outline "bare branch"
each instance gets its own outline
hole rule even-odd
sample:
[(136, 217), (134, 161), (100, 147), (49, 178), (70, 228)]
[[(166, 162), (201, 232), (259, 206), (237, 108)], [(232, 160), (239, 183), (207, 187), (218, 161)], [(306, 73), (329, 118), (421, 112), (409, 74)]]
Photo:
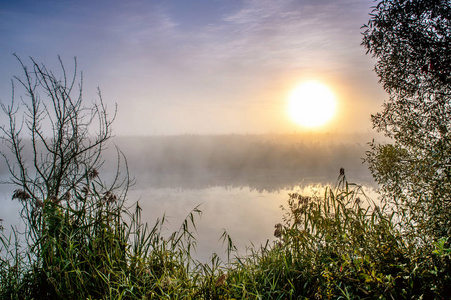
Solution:
[[(74, 57), (74, 64), (73, 73), (69, 76), (61, 58), (58, 57), (61, 73), (61, 77), (57, 77), (54, 73), (31, 58), (31, 67), (27, 66), (19, 57), (15, 55), (23, 71), (23, 77), (15, 76), (12, 84), (13, 90), (11, 103), (7, 105), (1, 103), (1, 107), (10, 122), (7, 126), (0, 127), (1, 139), (12, 154), (13, 159), (1, 152), (11, 176), (9, 182), (18, 185), (35, 200), (44, 201), (51, 198), (60, 198), (70, 193), (75, 193), (83, 188), (79, 185), (90, 184), (92, 180), (89, 175), (95, 173), (103, 164), (102, 153), (107, 147), (107, 142), (112, 136), (111, 126), (116, 116), (116, 107), (111, 116), (107, 113), (107, 108), (103, 101), (100, 90), (98, 90), (98, 101), (90, 107), (83, 104), (83, 79), (77, 80), (77, 62)], [(111, 190), (126, 186), (126, 191), (130, 182), (127, 169), (123, 180), (118, 167), (117, 174), (108, 188), (100, 179), (95, 182), (100, 185), (97, 189)], [(20, 103), (14, 102), (14, 82), (18, 82), (24, 96)], [(118, 164), (121, 162), (118, 149)]]

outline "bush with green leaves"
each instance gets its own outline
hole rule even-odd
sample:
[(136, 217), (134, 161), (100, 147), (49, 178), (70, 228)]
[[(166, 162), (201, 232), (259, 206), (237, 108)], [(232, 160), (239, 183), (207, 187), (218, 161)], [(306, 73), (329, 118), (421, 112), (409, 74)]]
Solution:
[(389, 95), (389, 99), (384, 103), (382, 111), (372, 116), (373, 126), (393, 140), (393, 144), (385, 145), (373, 144), (367, 156), (371, 171), (380, 185), (382, 193), (388, 201), (397, 205), (398, 209), (404, 220), (405, 231), (409, 228), (425, 239), (447, 237), (451, 235), (451, 155), (451, 108), (450, 104), (451, 94), (451, 1), (419, 0), (383, 0), (375, 6), (368, 24), (364, 26), (364, 35), (363, 44), (377, 60), (375, 70), (384, 88)]
[(360, 186), (348, 183), (342, 176), (341, 181), (336, 189), (326, 188), (325, 193), (321, 195), (305, 196), (295, 193), (291, 193), (283, 224), (275, 225), (275, 235), (278, 239), (274, 245), (268, 245), (248, 256), (239, 258), (234, 262), (234, 267), (228, 270), (227, 285), (223, 287), (229, 297), (240, 299), (412, 299), (439, 299), (451, 291), (450, 250), (446, 245), (446, 238), (430, 246), (420, 246), (405, 236), (397, 225), (395, 212), (388, 205), (380, 206), (365, 196)]

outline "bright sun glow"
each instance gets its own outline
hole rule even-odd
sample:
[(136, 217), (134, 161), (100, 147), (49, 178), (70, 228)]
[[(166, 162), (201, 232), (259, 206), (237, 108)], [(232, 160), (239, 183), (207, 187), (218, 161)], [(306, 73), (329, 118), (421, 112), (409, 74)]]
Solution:
[(288, 112), (293, 120), (301, 126), (312, 128), (320, 126), (331, 120), (335, 113), (336, 107), (336, 102), (334, 94), (324, 85), (320, 83), (311, 81), (300, 84), (290, 95), (288, 103)]

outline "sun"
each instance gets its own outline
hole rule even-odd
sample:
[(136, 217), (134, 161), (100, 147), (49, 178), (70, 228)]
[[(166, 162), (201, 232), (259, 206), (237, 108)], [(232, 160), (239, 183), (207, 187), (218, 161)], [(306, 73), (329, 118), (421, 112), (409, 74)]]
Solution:
[(304, 127), (313, 128), (323, 125), (332, 119), (336, 110), (336, 100), (334, 95), (328, 87), (316, 81), (309, 81), (301, 84), (296, 88), (293, 91), (290, 95), (288, 101), (288, 112), (293, 121)]

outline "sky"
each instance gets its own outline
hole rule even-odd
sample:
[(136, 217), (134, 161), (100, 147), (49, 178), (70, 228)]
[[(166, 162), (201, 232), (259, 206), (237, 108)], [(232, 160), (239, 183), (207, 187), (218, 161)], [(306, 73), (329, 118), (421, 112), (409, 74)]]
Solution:
[[(16, 54), (26, 62), (31, 57), (53, 70), (58, 70), (57, 56), (60, 55), (67, 69), (72, 71), (73, 57), (77, 57), (78, 69), (83, 72), (84, 100), (89, 104), (97, 99), (96, 88), (100, 87), (103, 99), (112, 113), (117, 103), (117, 117), (113, 125), (114, 135), (230, 134), (297, 133), (314, 130), (301, 127), (291, 120), (287, 111), (287, 102), (290, 94), (301, 82), (315, 80), (327, 85), (336, 97), (337, 111), (330, 123), (316, 130), (331, 132), (363, 132), (372, 130), (370, 115), (379, 111), (383, 101), (387, 98), (373, 70), (375, 61), (360, 44), (362, 39), (361, 26), (367, 22), (374, 2), (370, 0), (120, 0), (40, 0), (0, 0), (0, 100), (7, 104), (11, 98), (11, 77), (22, 74), (20, 65), (12, 54)], [(3, 125), (5, 119), (2, 114), (0, 121)]]

